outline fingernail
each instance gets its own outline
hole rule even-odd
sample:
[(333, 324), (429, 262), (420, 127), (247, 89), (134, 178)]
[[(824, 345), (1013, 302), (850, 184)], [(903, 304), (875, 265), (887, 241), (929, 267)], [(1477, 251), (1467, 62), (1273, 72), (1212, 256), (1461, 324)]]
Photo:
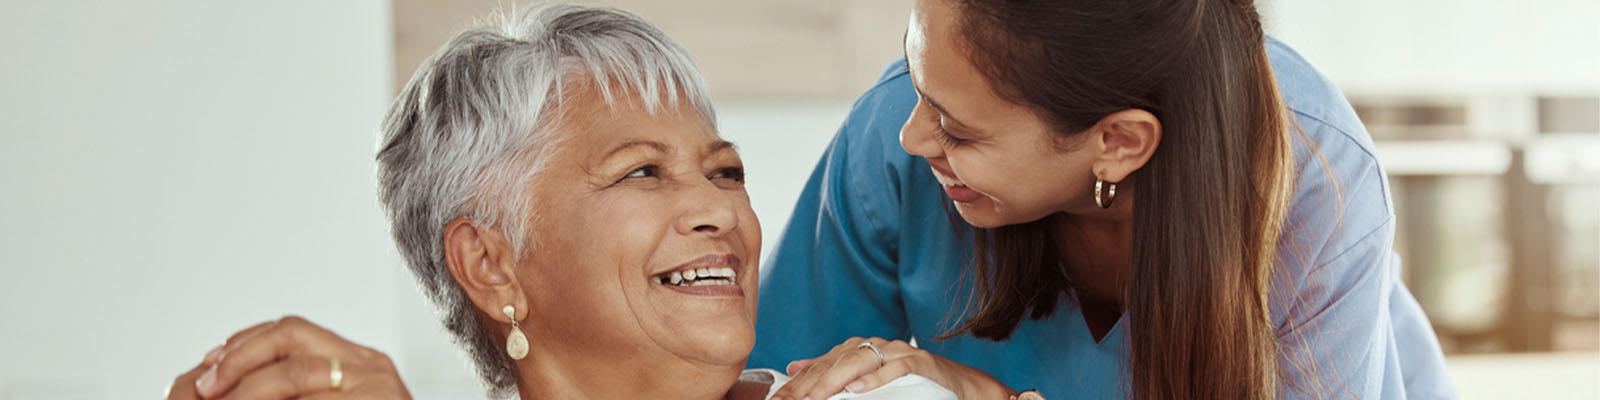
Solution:
[(864, 389), (865, 383), (860, 381), (856, 381), (846, 386), (846, 390), (852, 393), (860, 393), (861, 390)]
[(208, 352), (204, 357), (204, 363), (209, 364), (215, 363), (220, 360), (224, 350), (224, 346), (220, 345), (213, 349)]
[(196, 381), (196, 387), (199, 392), (203, 394), (208, 393), (215, 382), (216, 378), (216, 366), (214, 365)]

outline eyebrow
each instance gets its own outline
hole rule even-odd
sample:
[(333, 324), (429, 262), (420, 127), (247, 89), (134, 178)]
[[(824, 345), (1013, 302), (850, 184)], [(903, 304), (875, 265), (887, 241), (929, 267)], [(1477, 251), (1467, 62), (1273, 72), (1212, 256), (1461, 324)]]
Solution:
[[(600, 159), (608, 159), (622, 151), (637, 147), (644, 147), (649, 148), (657, 152), (670, 154), (671, 150), (668, 146), (660, 142), (647, 140), (632, 140), (624, 143), (614, 148)], [(710, 154), (729, 149), (738, 150), (734, 143), (724, 140), (719, 140), (706, 146), (703, 151), (703, 154)]]
[(646, 147), (661, 153), (670, 153), (669, 148), (664, 144), (656, 141), (638, 140), (632, 140), (624, 143), (614, 148), (600, 159), (608, 159), (625, 150), (637, 147)]
[(712, 143), (705, 148), (704, 154), (712, 154), (721, 151), (730, 149), (737, 152), (737, 146), (732, 142), (724, 140), (719, 140), (719, 141)]

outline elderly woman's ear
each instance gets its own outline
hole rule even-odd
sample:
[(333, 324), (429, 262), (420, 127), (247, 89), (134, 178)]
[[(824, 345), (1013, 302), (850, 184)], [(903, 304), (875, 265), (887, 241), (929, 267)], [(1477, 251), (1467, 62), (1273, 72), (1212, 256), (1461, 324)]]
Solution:
[(457, 218), (449, 223), (444, 232), (446, 263), (451, 274), (474, 304), (495, 320), (510, 323), (500, 311), (507, 305), (514, 306), (517, 313), (522, 314), (528, 310), (527, 301), (515, 273), (516, 257), (505, 236), (497, 230), (479, 226), (465, 218)]

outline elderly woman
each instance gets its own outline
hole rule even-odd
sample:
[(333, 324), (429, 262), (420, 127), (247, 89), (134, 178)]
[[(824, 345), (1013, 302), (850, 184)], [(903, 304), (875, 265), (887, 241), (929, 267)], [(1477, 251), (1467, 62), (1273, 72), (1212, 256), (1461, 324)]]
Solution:
[[(502, 19), (500, 30), (476, 29), (461, 33), (436, 53), (407, 85), (387, 116), (378, 162), (381, 194), (398, 247), (424, 290), (443, 311), (444, 325), (473, 358), (493, 397), (550, 398), (766, 398), (788, 378), (771, 370), (741, 371), (754, 342), (760, 228), (746, 193), (741, 159), (731, 144), (719, 138), (705, 83), (686, 53), (653, 25), (616, 10), (559, 4), (539, 6)], [(383, 354), (351, 342), (302, 319), (291, 317), (241, 330), (173, 384), (168, 398), (409, 398), (392, 362)], [(910, 376), (866, 395), (872, 398), (954, 396), (925, 378)]]

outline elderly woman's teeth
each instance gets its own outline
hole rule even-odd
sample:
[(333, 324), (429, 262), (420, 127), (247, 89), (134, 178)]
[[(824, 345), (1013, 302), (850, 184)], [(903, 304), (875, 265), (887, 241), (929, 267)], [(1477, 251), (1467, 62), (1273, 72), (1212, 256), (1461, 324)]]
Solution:
[(656, 283), (683, 286), (724, 285), (732, 285), (736, 276), (735, 270), (731, 268), (699, 268), (672, 272), (667, 274), (659, 275), (653, 279)]

